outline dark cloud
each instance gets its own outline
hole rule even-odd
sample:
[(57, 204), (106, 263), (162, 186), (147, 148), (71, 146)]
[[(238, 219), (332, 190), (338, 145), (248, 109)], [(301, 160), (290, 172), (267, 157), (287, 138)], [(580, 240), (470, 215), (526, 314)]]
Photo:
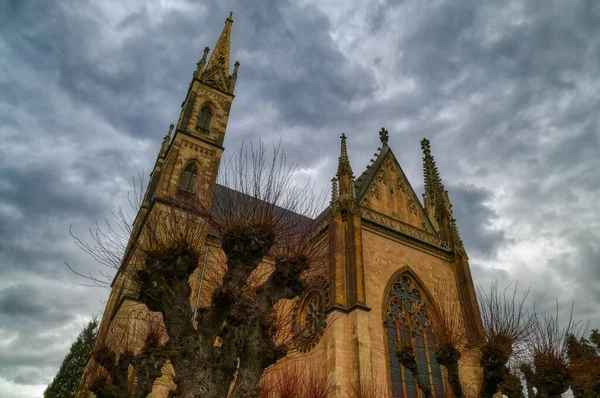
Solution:
[(550, 307), (558, 295), (563, 302), (576, 298), (577, 315), (599, 324), (600, 287), (598, 235), (600, 216), (595, 205), (600, 183), (599, 67), (600, 4), (593, 1), (507, 1), (485, 4), (471, 0), (447, 1), (389, 0), (380, 4), (352, 1), (338, 4), (268, 0), (259, 2), (158, 0), (143, 2), (53, 2), (9, 1), (0, 6), (0, 47), (4, 56), (0, 69), (0, 379), (9, 380), (9, 388), (0, 384), (0, 396), (35, 396), (50, 379), (86, 317), (102, 309), (106, 292), (82, 290), (63, 264), (65, 260), (86, 272), (99, 269), (74, 246), (68, 230), (72, 224), (79, 236), (119, 205), (127, 205), (127, 192), (132, 189), (131, 176), (144, 169), (147, 175), (168, 125), (176, 120), (191, 74), (205, 46), (214, 46), (228, 12), (233, 9), (232, 61), (240, 60), (241, 66), (225, 146), (228, 150), (260, 136), (268, 146), (281, 138), (289, 160), (324, 188), (335, 173), (340, 133), (346, 133), (355, 174), (360, 174), (379, 145), (377, 132), (383, 125), (390, 130), (390, 145), (417, 192), (422, 191), (420, 139), (428, 137), (471, 260), (476, 284), (488, 285), (492, 280), (532, 287), (531, 299)]
[(453, 215), (458, 220), (457, 224), (468, 253), (473, 256), (481, 256), (486, 257), (494, 255), (497, 249), (506, 243), (505, 231), (494, 228), (493, 222), (498, 219), (498, 215), (496, 211), (490, 207), (492, 198), (492, 192), (472, 185), (448, 185), (449, 196), (453, 206)]

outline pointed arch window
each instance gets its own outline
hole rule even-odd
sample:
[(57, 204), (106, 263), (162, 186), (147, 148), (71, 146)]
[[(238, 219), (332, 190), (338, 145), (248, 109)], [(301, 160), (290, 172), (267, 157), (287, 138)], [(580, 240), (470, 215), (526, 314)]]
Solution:
[(194, 194), (196, 191), (198, 172), (197, 166), (193, 162), (185, 168), (181, 178), (180, 185), (180, 192), (184, 194)]
[[(400, 275), (394, 282), (386, 298), (386, 319), (384, 323), (387, 338), (390, 378), (393, 398), (401, 398), (424, 397), (419, 381), (429, 388), (433, 397), (440, 398), (445, 396), (441, 367), (437, 362), (434, 351), (435, 341), (428, 326), (427, 318), (423, 305), (425, 305), (424, 297), (415, 280), (408, 273)], [(408, 346), (415, 358), (417, 375), (407, 367), (402, 364), (398, 354), (403, 348)]]
[(213, 114), (209, 106), (208, 105), (204, 105), (201, 109), (198, 118), (197, 126), (199, 130), (207, 132), (210, 130), (211, 119), (212, 119)]

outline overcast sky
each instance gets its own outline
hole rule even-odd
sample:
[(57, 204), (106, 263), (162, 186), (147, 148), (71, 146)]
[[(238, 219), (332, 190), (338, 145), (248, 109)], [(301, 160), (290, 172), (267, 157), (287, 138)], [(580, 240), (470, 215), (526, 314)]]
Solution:
[(522, 0), (509, 1), (439, 0), (372, 1), (356, 0), (230, 0), (208, 1), (161, 0), (111, 1), (65, 0), (61, 1), (3, 0), (0, 6), (0, 397), (40, 397), (84, 323), (102, 310), (109, 291), (78, 286), (82, 282), (65, 268), (64, 261), (91, 272), (100, 268), (75, 246), (69, 234), (70, 224), (80, 236), (126, 200), (133, 174), (150, 171), (169, 124), (176, 122), (192, 74), (205, 46), (213, 47), (230, 10), (234, 12), (231, 59), (242, 62), (224, 147), (234, 151), (242, 140), (282, 141), (290, 160), (299, 164), (299, 170), (325, 188), (335, 172), (341, 132), (346, 133), (353, 172), (360, 175), (380, 144), (377, 132), (384, 125), (390, 132), (390, 145), (417, 193), (423, 190), (421, 138), (428, 137), (470, 258), (475, 284), (488, 285), (493, 279), (532, 287), (532, 299), (550, 307), (558, 296), (562, 310), (575, 298), (576, 316), (600, 326), (600, 1)]

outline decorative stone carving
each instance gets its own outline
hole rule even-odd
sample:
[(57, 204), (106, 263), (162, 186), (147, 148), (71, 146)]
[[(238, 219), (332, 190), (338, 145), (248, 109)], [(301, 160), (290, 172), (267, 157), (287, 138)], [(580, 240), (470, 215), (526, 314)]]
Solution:
[(385, 163), (385, 168), (391, 172), (393, 172), (395, 170), (395, 166), (394, 163), (391, 158), (388, 158), (386, 162)]
[(439, 248), (446, 250), (451, 250), (448, 244), (445, 240), (438, 236), (406, 223), (386, 215), (365, 207), (361, 207), (361, 216), (365, 219), (384, 226), (402, 234), (406, 235)]
[(230, 99), (225, 96), (215, 92), (216, 91), (203, 87), (199, 87), (197, 90), (198, 93), (201, 93), (220, 101), (225, 102), (229, 101)]
[(398, 189), (405, 193), (406, 193), (406, 186), (403, 181), (400, 177), (398, 177), (396, 183)]
[(379, 190), (377, 185), (376, 184), (372, 184), (370, 189), (369, 191), (369, 195), (374, 198), (379, 199)]
[(293, 310), (292, 330), (295, 338), (295, 345), (298, 350), (302, 352), (308, 352), (318, 343), (324, 332), (327, 324), (325, 312), (329, 297), (329, 288), (327, 280), (323, 277), (319, 276), (311, 279), (307, 282), (308, 286), (304, 295), (295, 304)]
[(411, 198), (412, 199), (408, 199), (408, 206), (409, 210), (412, 214), (417, 215), (417, 208), (413, 199)]
[(377, 173), (376, 177), (376, 181), (380, 183), (385, 185), (387, 180), (385, 172), (382, 170), (381, 170)]
[(192, 142), (184, 139), (183, 141), (182, 139), (182, 146), (188, 148), (190, 148), (198, 152), (209, 155), (214, 155), (216, 151), (202, 147), (202, 146)]

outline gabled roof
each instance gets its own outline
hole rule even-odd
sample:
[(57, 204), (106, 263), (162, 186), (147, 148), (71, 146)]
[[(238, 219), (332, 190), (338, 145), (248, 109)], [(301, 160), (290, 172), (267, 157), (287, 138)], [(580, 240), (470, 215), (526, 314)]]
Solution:
[(383, 146), (380, 150), (379, 154), (370, 166), (367, 166), (366, 170), (357, 178), (355, 182), (356, 194), (358, 203), (361, 203), (367, 194), (377, 175), (384, 165), (387, 159), (391, 159), (394, 164), (396, 165), (405, 184), (408, 188), (408, 195), (413, 199), (414, 203), (418, 203), (417, 210), (425, 221), (426, 220), (427, 227), (432, 234), (437, 234), (435, 228), (424, 209), (419, 199), (393, 152), (387, 144), (387, 134), (385, 134), (385, 140), (382, 135)]

